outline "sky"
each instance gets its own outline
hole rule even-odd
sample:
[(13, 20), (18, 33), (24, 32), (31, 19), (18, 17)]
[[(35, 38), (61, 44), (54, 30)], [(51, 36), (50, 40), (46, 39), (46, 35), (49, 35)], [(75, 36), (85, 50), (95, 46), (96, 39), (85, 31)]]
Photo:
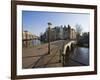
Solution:
[(28, 31), (38, 36), (39, 36), (41, 32), (44, 33), (42, 32), (46, 32), (45, 31), (48, 26), (48, 24), (46, 23), (51, 22), (52, 24), (52, 28), (56, 26), (66, 25), (67, 26), (68, 24), (74, 28), (74, 30), (76, 25), (78, 25), (76, 24), (81, 25), (82, 31), (83, 32), (89, 32), (90, 22), (90, 14), (86, 13), (85, 14), (83, 13), (74, 13), (60, 12), (50, 12), (36, 11), (22, 11), (22, 21), (23, 31), (27, 30)]

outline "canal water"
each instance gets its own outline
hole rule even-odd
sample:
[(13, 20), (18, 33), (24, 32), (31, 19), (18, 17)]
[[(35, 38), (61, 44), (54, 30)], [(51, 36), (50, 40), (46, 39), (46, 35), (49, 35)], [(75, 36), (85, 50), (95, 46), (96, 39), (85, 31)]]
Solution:
[(65, 66), (88, 66), (89, 64), (89, 48), (83, 47), (79, 47), (77, 46), (74, 50), (68, 53), (69, 55), (70, 56), (66, 57), (65, 64)]
[(29, 40), (27, 41), (23, 41), (23, 47), (27, 47), (25, 46), (30, 47), (31, 47), (39, 45), (41, 45), (41, 41), (39, 40)]
[(41, 41), (39, 40), (32, 40), (32, 45), (35, 46), (42, 44), (41, 43)]

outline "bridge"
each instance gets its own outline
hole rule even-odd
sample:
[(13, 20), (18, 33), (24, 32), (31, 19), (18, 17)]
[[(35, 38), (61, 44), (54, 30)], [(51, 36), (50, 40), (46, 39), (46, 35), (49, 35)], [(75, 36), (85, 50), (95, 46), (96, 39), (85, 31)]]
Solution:
[(73, 51), (75, 47), (76, 43), (76, 40), (72, 40), (68, 41), (68, 42), (64, 44), (62, 48), (63, 48), (60, 53), (60, 63), (61, 61), (64, 67), (66, 63), (66, 59), (67, 61), (70, 56), (70, 53), (69, 52)]

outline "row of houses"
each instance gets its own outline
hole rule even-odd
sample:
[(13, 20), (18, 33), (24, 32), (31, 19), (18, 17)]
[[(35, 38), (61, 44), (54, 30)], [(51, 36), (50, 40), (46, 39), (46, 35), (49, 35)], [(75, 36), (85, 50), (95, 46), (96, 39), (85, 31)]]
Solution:
[(26, 31), (23, 31), (22, 36), (22, 43), (23, 47), (28, 47), (36, 45), (37, 44), (33, 42), (36, 41), (39, 37), (35, 35), (30, 32)]
[(22, 35), (22, 39), (25, 40), (29, 40), (38, 39), (38, 36), (35, 35), (30, 32), (26, 31), (23, 31)]
[[(48, 36), (50, 38), (50, 41), (61, 40), (74, 39), (76, 39), (76, 33), (75, 29), (71, 28), (71, 26), (70, 25), (66, 26), (67, 25), (63, 26), (62, 25), (60, 26), (56, 26), (53, 28), (49, 28), (51, 29), (47, 28), (46, 31), (42, 34), (40, 36), (40, 40), (46, 42), (48, 41)], [(48, 31), (50, 34), (48, 35)]]

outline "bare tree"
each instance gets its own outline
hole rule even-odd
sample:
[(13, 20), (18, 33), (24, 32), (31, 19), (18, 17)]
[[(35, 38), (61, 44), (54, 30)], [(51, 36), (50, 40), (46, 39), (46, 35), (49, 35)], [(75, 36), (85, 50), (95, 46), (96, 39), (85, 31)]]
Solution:
[(78, 43), (82, 30), (82, 26), (80, 24), (76, 24), (75, 28), (76, 26), (76, 37)]
[(81, 34), (82, 30), (82, 26), (78, 24), (74, 27), (76, 27), (76, 32), (79, 34)]

